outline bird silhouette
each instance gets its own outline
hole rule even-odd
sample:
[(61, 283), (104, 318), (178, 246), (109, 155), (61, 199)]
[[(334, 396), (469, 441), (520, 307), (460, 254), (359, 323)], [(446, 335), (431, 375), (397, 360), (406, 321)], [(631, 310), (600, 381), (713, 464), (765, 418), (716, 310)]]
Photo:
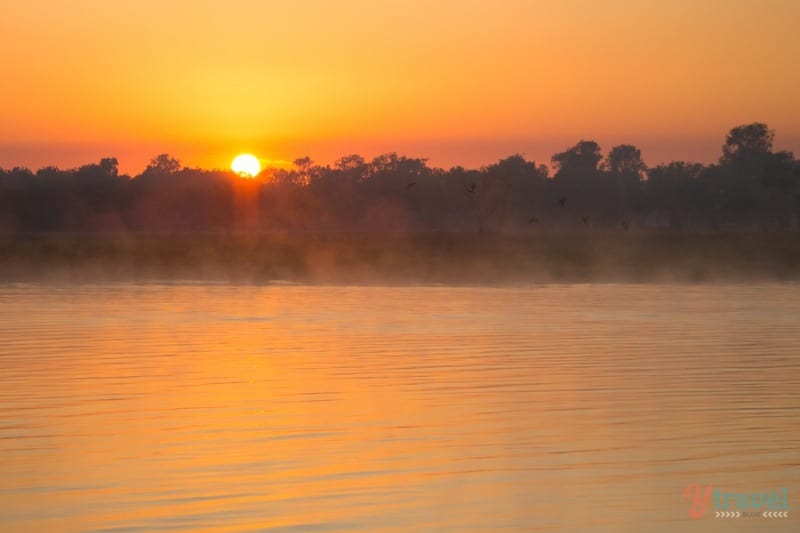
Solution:
[(407, 190), (412, 188), (417, 185), (417, 182), (409, 182), (406, 187)]
[(475, 193), (476, 189), (476, 185), (474, 182), (470, 184), (470, 185), (466, 190), (468, 193), (473, 194)]
[(531, 217), (528, 221), (529, 224), (537, 224), (541, 221), (536, 217)]
[(558, 202), (561, 208), (565, 208), (566, 206), (567, 198), (565, 197), (563, 197), (559, 199)]
[(627, 220), (623, 220), (622, 222), (622, 226), (625, 231), (628, 231), (629, 229), (629, 223)]
[(583, 224), (588, 225), (589, 223), (590, 217), (588, 216), (583, 216), (581, 219)]

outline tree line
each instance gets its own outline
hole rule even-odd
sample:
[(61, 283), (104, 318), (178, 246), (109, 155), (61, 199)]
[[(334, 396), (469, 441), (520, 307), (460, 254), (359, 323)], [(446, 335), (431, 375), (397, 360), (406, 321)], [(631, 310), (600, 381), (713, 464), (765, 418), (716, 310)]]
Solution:
[(635, 145), (614, 146), (604, 158), (598, 143), (584, 140), (553, 156), (549, 167), (516, 154), (480, 169), (454, 167), (447, 170), (429, 166), (426, 160), (389, 153), (368, 160), (358, 155), (346, 155), (331, 165), (317, 165), (308, 157), (297, 159), (291, 169), (268, 169), (255, 179), (244, 179), (229, 171), (184, 168), (173, 156), (159, 155), (137, 176), (121, 175), (114, 157), (67, 171), (50, 166), (34, 172), (26, 168), (0, 169), (0, 234), (39, 232), (410, 231), (509, 232), (581, 228), (629, 231), (644, 229), (701, 230), (796, 230), (800, 225), (800, 163), (791, 152), (773, 150), (774, 132), (761, 122), (734, 127), (726, 137), (718, 163), (708, 165), (679, 161), (648, 168)]

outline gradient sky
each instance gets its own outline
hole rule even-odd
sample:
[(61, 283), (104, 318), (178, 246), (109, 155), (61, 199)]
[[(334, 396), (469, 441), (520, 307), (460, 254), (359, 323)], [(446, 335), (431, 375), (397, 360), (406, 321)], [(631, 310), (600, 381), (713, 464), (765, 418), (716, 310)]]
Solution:
[(776, 146), (800, 152), (799, 0), (619, 0), (615, 1), (433, 0), (219, 0), (0, 0), (0, 68), (0, 167), (55, 165), (69, 167), (115, 155), (126, 172), (140, 172), (151, 155), (167, 151), (190, 166), (225, 167), (236, 153), (249, 150), (265, 160), (290, 160), (306, 154), (323, 163), (353, 151), (368, 156), (389, 150), (431, 159), (431, 164), (479, 166), (518, 151), (541, 162), (582, 138), (598, 140), (605, 150), (618, 143), (636, 143), (649, 164), (675, 159), (716, 160), (727, 129), (745, 122), (764, 121), (777, 131)]

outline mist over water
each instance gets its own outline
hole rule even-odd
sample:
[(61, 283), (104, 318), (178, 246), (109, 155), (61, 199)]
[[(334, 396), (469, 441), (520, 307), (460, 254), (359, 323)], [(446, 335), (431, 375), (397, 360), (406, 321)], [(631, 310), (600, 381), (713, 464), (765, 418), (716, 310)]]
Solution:
[(452, 286), (379, 287), (214, 284), (205, 283), (7, 284), (0, 286), (0, 529), (12, 531), (253, 530), (577, 530), (636, 531), (792, 529), (796, 519), (690, 520), (683, 488), (693, 482), (749, 492), (787, 488), (792, 513), (798, 492), (800, 434), (796, 422), (800, 385), (800, 287), (796, 284), (568, 284), (458, 287)]
[(184, 281), (245, 284), (264, 284), (276, 280), (307, 284), (368, 285), (514, 285), (534, 283), (639, 282), (771, 282), (800, 280), (800, 239), (796, 233), (651, 232), (552, 231), (502, 234), (353, 232), (248, 234), (82, 235), (32, 235), (0, 241), (0, 281), (11, 282), (79, 283)]

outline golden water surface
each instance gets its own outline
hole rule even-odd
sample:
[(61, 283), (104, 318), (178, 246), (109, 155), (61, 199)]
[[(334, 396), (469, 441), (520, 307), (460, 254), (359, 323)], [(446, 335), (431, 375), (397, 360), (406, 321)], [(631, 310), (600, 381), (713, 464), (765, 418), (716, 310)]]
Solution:
[[(0, 529), (4, 531), (239, 531), (620, 530), (631, 531), (798, 530), (800, 468), (800, 285), (559, 285), (506, 288), (470, 287), (366, 287), (115, 284), (107, 285), (0, 285)], [(691, 520), (683, 488), (693, 483), (749, 492), (788, 489), (790, 516), (784, 519), (747, 518)]]

